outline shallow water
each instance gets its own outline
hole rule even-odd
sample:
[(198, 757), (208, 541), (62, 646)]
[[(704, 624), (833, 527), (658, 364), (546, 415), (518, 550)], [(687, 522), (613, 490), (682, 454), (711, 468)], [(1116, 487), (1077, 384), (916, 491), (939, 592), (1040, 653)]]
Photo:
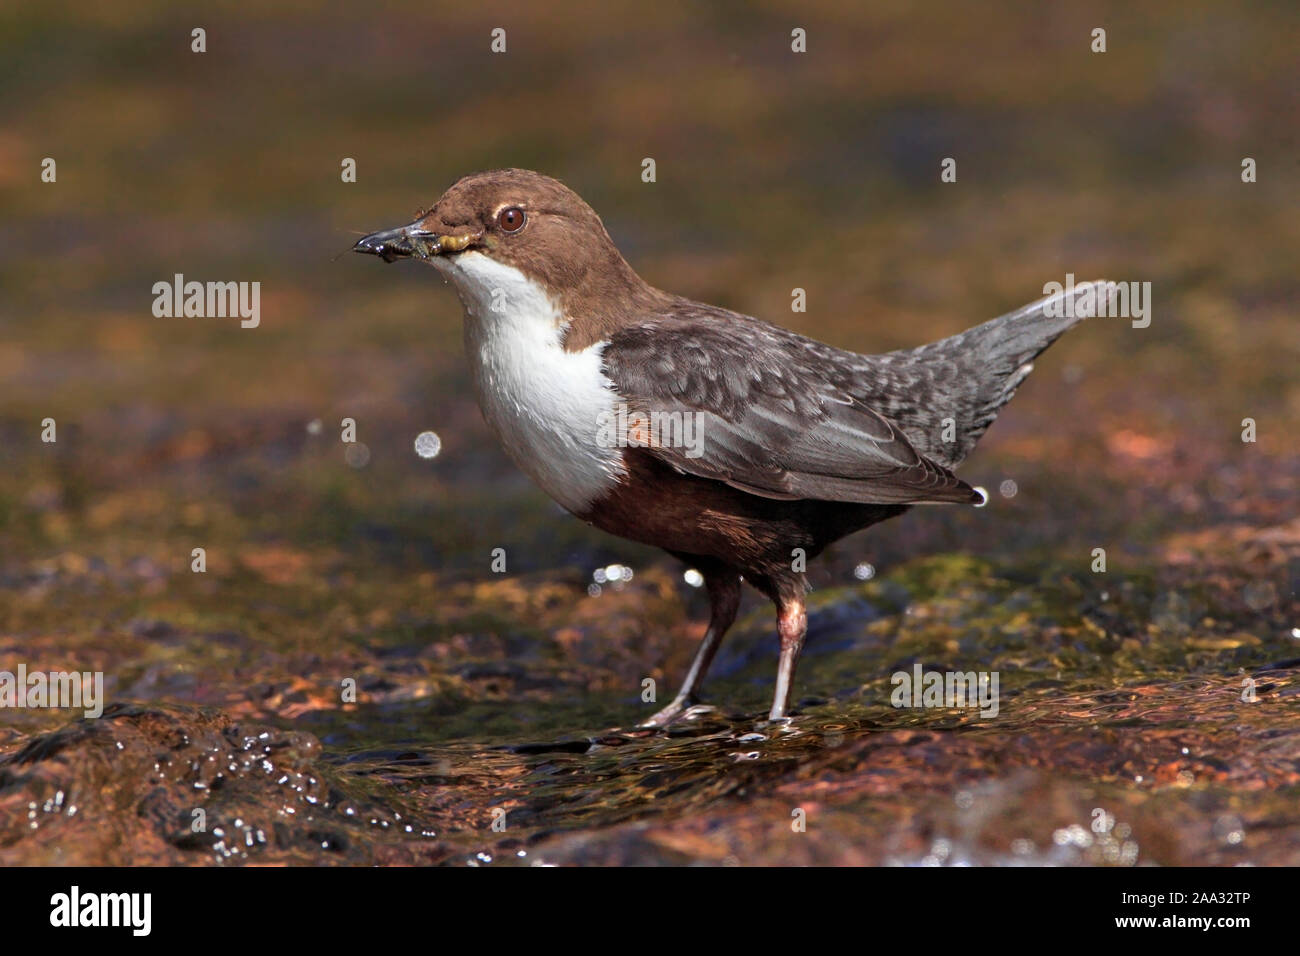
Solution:
[[(1163, 592), (1144, 606), (1160, 615), (1133, 637), (1109, 631), (1105, 620), (1132, 619), (1143, 599), (1079, 596), (1075, 579), (1028, 589), (964, 558), (917, 561), (904, 573), (816, 594), (797, 716), (772, 724), (761, 718), (775, 658), (763, 608), (744, 619), (718, 659), (710, 693), (743, 709), (702, 707), (664, 733), (630, 727), (650, 707), (625, 690), (576, 691), (568, 673), (522, 666), (519, 657), (482, 650), (444, 672), (418, 644), (385, 649), (364, 670), (361, 705), (333, 706), (308, 679), (272, 681), (236, 693), (209, 675), (207, 697), (225, 697), (227, 706), (113, 705), (102, 719), (9, 740), (0, 769), (0, 845), (7, 863), (142, 862), (195, 864), (243, 862), (519, 864), (632, 863), (962, 865), (1295, 863), (1300, 857), (1300, 718), (1300, 641), (1285, 632), (1255, 636), (1206, 617), (1190, 629), (1168, 613), (1182, 592)], [(970, 667), (999, 673), (999, 713), (988, 718), (971, 709), (894, 707), (890, 698), (894, 673)], [(960, 572), (969, 583), (937, 596), (918, 591)], [(438, 692), (454, 673), (463, 697)], [(1243, 700), (1245, 678), (1253, 680), (1254, 700)]]

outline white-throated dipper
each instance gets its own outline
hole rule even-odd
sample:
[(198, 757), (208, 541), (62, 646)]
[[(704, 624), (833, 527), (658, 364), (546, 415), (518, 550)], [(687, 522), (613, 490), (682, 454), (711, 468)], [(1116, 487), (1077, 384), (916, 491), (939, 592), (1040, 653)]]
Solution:
[(416, 257), (432, 265), (455, 286), (465, 309), (465, 346), (480, 407), (512, 459), (564, 508), (605, 531), (662, 548), (702, 572), (711, 604), (710, 623), (678, 696), (645, 724), (664, 727), (689, 707), (738, 608), (742, 577), (776, 605), (780, 655), (770, 719), (786, 716), (806, 626), (804, 562), (841, 537), (925, 503), (982, 504), (982, 494), (952, 474), (1032, 369), (1031, 361), (1094, 306), (1094, 283), (1079, 285), (937, 343), (871, 357), (843, 351), (747, 316), (664, 292), (646, 283), (625, 261), (592, 208), (564, 184), (531, 170), (507, 169), (472, 174), (454, 183), (429, 211), (407, 225), (364, 237), (353, 248), (387, 260)]

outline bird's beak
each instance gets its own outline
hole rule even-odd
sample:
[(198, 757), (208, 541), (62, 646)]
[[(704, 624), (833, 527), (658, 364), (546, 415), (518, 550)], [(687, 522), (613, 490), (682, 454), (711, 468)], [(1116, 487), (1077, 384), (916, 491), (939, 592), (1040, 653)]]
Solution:
[(354, 252), (380, 256), (389, 263), (401, 258), (412, 258), (428, 259), (434, 256), (462, 251), (480, 237), (475, 234), (462, 236), (452, 235), (440, 235), (423, 227), (421, 220), (402, 227), (373, 233), (362, 238), (353, 247)]

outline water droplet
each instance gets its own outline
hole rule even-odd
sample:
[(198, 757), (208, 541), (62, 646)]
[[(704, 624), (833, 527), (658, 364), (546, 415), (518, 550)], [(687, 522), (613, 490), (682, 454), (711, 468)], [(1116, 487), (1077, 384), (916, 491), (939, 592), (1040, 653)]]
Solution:
[(1213, 825), (1213, 832), (1216, 838), (1227, 845), (1238, 845), (1244, 841), (1244, 825), (1239, 816), (1228, 814), (1218, 818)]
[(347, 444), (345, 452), (345, 459), (348, 465), (356, 469), (364, 468), (369, 462), (370, 458), (370, 450), (364, 443), (356, 442)]
[(1247, 584), (1243, 590), (1243, 600), (1252, 611), (1263, 611), (1274, 605), (1277, 599), (1276, 588), (1270, 580), (1259, 580)]
[(864, 562), (856, 565), (854, 569), (854, 576), (859, 580), (865, 581), (874, 578), (876, 572), (874, 567), (869, 563)]
[(414, 443), (415, 452), (423, 459), (431, 459), (437, 457), (441, 449), (441, 439), (434, 431), (424, 431), (417, 436)]
[(999, 490), (1002, 495), (1007, 498), (1014, 498), (1018, 491), (1018, 487), (1015, 481), (1011, 479), (1006, 479), (999, 485)]

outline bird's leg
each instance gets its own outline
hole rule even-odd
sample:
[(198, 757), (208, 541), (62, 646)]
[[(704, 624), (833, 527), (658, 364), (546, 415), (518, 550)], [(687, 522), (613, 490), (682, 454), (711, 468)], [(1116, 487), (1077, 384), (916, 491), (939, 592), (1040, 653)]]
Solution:
[(740, 579), (736, 573), (725, 570), (703, 572), (711, 606), (710, 622), (705, 635), (695, 655), (682, 687), (672, 702), (640, 725), (644, 727), (665, 727), (677, 718), (696, 701), (696, 694), (725, 634), (735, 620), (740, 600)]
[(780, 654), (775, 692), (768, 720), (775, 720), (786, 716), (789, 707), (794, 673), (804, 642), (807, 626), (806, 608), (803, 593), (795, 595), (778, 594), (776, 598)]

